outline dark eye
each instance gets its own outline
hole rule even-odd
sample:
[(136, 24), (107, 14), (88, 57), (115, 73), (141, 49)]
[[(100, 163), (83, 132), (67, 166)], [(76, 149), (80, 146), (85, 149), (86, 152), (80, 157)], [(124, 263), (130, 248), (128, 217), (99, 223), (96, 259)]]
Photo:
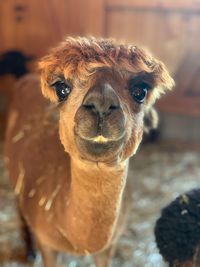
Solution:
[(57, 81), (51, 85), (53, 86), (51, 87), (54, 87), (56, 91), (56, 93), (59, 99), (59, 101), (63, 101), (66, 100), (71, 91), (71, 87), (64, 81)]
[(137, 103), (142, 104), (144, 101), (148, 91), (150, 88), (151, 87), (147, 84), (143, 82), (141, 83), (134, 84), (130, 83), (130, 93), (133, 98)]

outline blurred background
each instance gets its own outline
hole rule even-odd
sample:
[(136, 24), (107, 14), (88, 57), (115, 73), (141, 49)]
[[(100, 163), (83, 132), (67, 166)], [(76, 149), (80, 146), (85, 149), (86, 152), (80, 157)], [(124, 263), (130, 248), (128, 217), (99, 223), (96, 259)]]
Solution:
[[(200, 0), (0, 0), (0, 55), (11, 50), (17, 50), (25, 54), (28, 60), (24, 60), (29, 72), (37, 72), (37, 59), (46, 54), (50, 48), (56, 45), (67, 36), (88, 35), (99, 37), (110, 37), (146, 47), (157, 57), (163, 61), (170, 71), (176, 82), (176, 88), (157, 102), (156, 106), (160, 119), (156, 142), (143, 144), (137, 155), (131, 162), (131, 168), (133, 175), (133, 211), (130, 217), (130, 226), (120, 241), (113, 266), (133, 266), (138, 267), (165, 266), (156, 249), (153, 234), (154, 223), (162, 207), (180, 193), (200, 185), (200, 47)], [(15, 75), (0, 75), (0, 212), (0, 259), (5, 263), (0, 263), (0, 266), (10, 266), (12, 259), (23, 246), (18, 229), (20, 224), (15, 210), (14, 197), (10, 188), (3, 161), (3, 141), (9, 104), (16, 79)], [(87, 257), (78, 261), (68, 258), (60, 261), (68, 261), (70, 267), (92, 265)]]

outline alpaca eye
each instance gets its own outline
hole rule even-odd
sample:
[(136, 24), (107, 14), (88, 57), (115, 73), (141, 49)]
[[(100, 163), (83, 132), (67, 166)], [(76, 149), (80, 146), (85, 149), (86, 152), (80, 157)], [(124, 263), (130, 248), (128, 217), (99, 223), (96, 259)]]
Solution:
[(148, 84), (144, 83), (138, 83), (140, 84), (136, 84), (130, 85), (130, 93), (133, 98), (137, 103), (142, 104), (144, 101), (148, 91), (150, 88), (150, 86)]
[(71, 91), (71, 89), (69, 85), (64, 81), (57, 81), (53, 84), (51, 85), (55, 88), (57, 96), (58, 96), (59, 100), (59, 101), (63, 101), (66, 100)]

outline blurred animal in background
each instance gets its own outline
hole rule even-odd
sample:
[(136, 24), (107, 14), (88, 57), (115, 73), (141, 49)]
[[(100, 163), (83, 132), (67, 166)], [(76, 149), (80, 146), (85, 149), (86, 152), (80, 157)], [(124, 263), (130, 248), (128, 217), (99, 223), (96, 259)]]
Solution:
[(143, 143), (147, 143), (148, 142), (153, 143), (157, 141), (159, 137), (159, 129), (158, 131), (159, 118), (158, 114), (155, 108), (153, 107), (152, 107), (147, 110), (146, 111), (144, 115), (144, 130), (143, 139)]
[(155, 232), (156, 242), (159, 250), (164, 259), (168, 262), (170, 267), (200, 267), (200, 189), (195, 189), (179, 196), (167, 206), (163, 209), (160, 218), (156, 221)]
[(0, 76), (8, 74), (12, 74), (17, 78), (19, 78), (28, 73), (27, 62), (28, 62), (34, 58), (30, 56), (27, 56), (21, 52), (16, 50), (17, 51), (14, 50), (10, 51), (9, 51), (1, 55), (0, 56)]
[[(129, 182), (132, 177), (127, 178), (129, 158), (135, 154), (142, 139), (144, 128), (144, 118), (158, 97), (168, 89), (172, 88), (174, 83), (163, 64), (142, 49), (132, 45), (118, 44), (110, 40), (90, 38), (67, 38), (61, 45), (56, 48), (40, 62), (42, 98), (39, 79), (35, 76), (31, 81), (27, 75), (20, 80), (15, 91), (10, 111), (6, 137), (6, 160), (17, 198), (20, 211), (26, 226), (26, 237), (28, 237), (31, 230), (40, 249), (45, 267), (56, 267), (56, 255), (59, 250), (77, 255), (93, 254), (96, 267), (108, 267), (115, 250), (115, 245), (125, 226), (130, 203), (129, 194), (130, 187)], [(33, 247), (28, 243), (27, 256), (33, 255)]]
[(0, 55), (0, 123), (1, 127), (0, 131), (0, 135), (4, 136), (5, 127), (6, 123), (9, 104), (11, 100), (12, 96), (12, 92), (15, 87), (15, 84), (17, 80), (21, 77), (25, 75), (29, 72), (29, 69), (27, 65), (33, 60), (33, 57), (24, 55), (23, 53), (19, 51), (12, 50), (4, 53)]

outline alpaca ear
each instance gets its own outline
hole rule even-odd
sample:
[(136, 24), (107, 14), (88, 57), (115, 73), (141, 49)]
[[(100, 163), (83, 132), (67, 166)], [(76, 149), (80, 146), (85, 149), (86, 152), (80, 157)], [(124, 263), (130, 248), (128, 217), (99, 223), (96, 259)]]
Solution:
[(160, 97), (163, 93), (164, 95), (166, 91), (170, 90), (174, 87), (175, 83), (173, 79), (170, 75), (166, 67), (161, 61), (155, 60), (154, 61), (152, 68), (152, 72), (151, 72), (154, 82), (155, 85), (151, 95), (150, 97), (151, 101), (149, 102), (154, 103), (156, 99), (160, 98)]
[(55, 89), (51, 86), (56, 80), (59, 77), (63, 75), (61, 70), (59, 67), (60, 65), (57, 58), (52, 55), (48, 55), (40, 60), (39, 65), (40, 74), (41, 78), (40, 77), (41, 86), (41, 90), (43, 95), (52, 102), (54, 103), (58, 102), (58, 97), (57, 97)]
[(171, 90), (174, 86), (174, 81), (172, 77), (170, 75), (165, 65), (160, 61), (155, 58), (150, 54), (148, 50), (141, 48), (136, 47), (134, 48), (132, 56), (134, 60), (134, 64), (135, 63), (135, 59), (133, 56), (136, 55), (137, 60), (135, 65), (139, 66), (141, 70), (141, 72), (144, 72), (147, 76), (147, 77), (153, 85), (153, 89), (150, 95), (150, 104), (154, 103), (156, 99), (158, 99), (159, 98), (161, 94), (165, 93), (167, 90)]

